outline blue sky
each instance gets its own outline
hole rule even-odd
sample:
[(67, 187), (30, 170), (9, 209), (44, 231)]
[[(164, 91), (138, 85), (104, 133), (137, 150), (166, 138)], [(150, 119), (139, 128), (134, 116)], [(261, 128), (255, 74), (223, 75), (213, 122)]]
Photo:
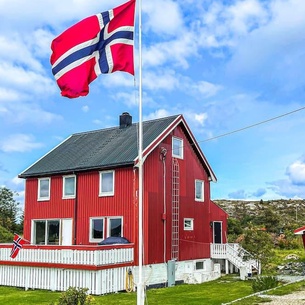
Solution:
[[(305, 198), (305, 109), (255, 127), (212, 140), (206, 140), (305, 107), (305, 0), (243, 0), (239, 1), (179, 0), (143, 0), (143, 119), (152, 119), (174, 114), (183, 114), (219, 180), (211, 185), (212, 199), (252, 199)], [(87, 97), (70, 100), (62, 97), (52, 75), (49, 61), (51, 41), (65, 29), (83, 18), (118, 6), (125, 1), (67, 0), (30, 0), (0, 0), (0, 184), (20, 193), (17, 199), (23, 205), (24, 181), (16, 176), (72, 133), (116, 126), (121, 112), (128, 111), (133, 117), (133, 121), (138, 122), (138, 74), (135, 79), (127, 73), (117, 72), (110, 75), (102, 75), (92, 83)]]

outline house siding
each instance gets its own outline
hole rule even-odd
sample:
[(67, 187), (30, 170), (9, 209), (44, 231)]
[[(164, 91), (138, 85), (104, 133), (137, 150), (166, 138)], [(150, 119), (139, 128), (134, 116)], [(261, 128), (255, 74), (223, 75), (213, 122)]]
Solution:
[[(147, 158), (145, 162), (144, 178), (145, 184), (144, 190), (145, 194), (144, 219), (144, 241), (145, 247), (144, 256), (144, 263), (149, 264), (164, 261), (164, 221), (161, 217), (166, 218), (166, 261), (171, 259), (172, 217), (172, 138), (173, 136), (183, 139), (184, 145), (184, 154), (183, 159), (177, 159), (179, 166), (180, 185), (179, 186), (180, 195), (179, 210), (179, 260), (206, 258), (210, 257), (210, 248), (209, 244), (212, 240), (212, 231), (210, 227), (210, 183), (208, 178), (208, 174), (192, 147), (189, 145), (188, 140), (182, 128), (179, 126), (165, 138)], [(162, 216), (164, 209), (164, 189), (163, 182), (164, 176), (163, 163), (160, 157), (160, 152), (162, 147), (167, 149), (167, 153), (165, 161), (166, 173), (165, 172), (166, 186), (166, 217)], [(204, 202), (195, 201), (195, 179), (204, 180)], [(183, 225), (184, 218), (190, 218), (194, 219), (194, 229), (191, 231), (185, 231)]]
[(77, 191), (78, 195), (77, 204), (77, 221), (78, 225), (76, 230), (77, 244), (89, 244), (89, 235), (90, 217), (123, 217), (123, 234), (129, 241), (134, 242), (134, 234), (133, 230), (135, 215), (134, 211), (135, 207), (133, 203), (134, 185), (134, 176), (132, 168), (115, 169), (115, 189), (114, 196), (99, 196), (99, 171), (84, 173), (78, 175), (78, 187)]
[(62, 175), (56, 176), (51, 176), (50, 200), (38, 201), (38, 178), (30, 178), (26, 179), (25, 207), (24, 212), (24, 237), (29, 240), (31, 240), (31, 220), (46, 219), (73, 218), (74, 212), (74, 205), (75, 199), (62, 199)]

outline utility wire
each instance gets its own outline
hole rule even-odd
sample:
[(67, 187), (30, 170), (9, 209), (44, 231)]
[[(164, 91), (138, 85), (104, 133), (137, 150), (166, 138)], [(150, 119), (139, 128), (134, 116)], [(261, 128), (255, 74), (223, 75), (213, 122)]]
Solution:
[(305, 109), (305, 106), (300, 108), (275, 117), (259, 122), (242, 128), (229, 132), (213, 137), (209, 138), (205, 140), (198, 141), (198, 143), (206, 142), (209, 141), (217, 139), (221, 137), (227, 136), (244, 130), (255, 127), (256, 126), (269, 122), (283, 117), (297, 112)]

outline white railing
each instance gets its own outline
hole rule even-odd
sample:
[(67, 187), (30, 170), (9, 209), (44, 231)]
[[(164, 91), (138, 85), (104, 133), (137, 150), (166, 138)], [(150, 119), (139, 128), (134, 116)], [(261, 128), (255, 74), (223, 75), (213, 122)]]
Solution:
[(254, 259), (252, 255), (238, 244), (235, 244), (231, 243), (229, 244), (211, 244), (211, 258), (218, 259), (226, 259), (230, 261), (233, 265), (240, 269), (240, 268), (245, 267), (247, 271), (252, 272), (252, 268), (256, 269), (260, 274), (260, 263), (258, 260)]
[(5, 265), (0, 265), (0, 286), (24, 287), (26, 289), (43, 289), (55, 291), (64, 291), (71, 287), (89, 288), (88, 293), (98, 295), (108, 293), (112, 293), (125, 290), (125, 280), (128, 267), (124, 267), (99, 270), (88, 270), (42, 267), (17, 266)]
[(82, 265), (88, 265), (99, 266), (117, 264), (134, 262), (134, 251), (133, 246), (124, 247), (108, 248), (103, 249), (95, 247), (91, 248), (85, 247), (83, 251), (80, 246), (76, 249), (60, 248), (55, 248), (49, 247), (45, 248), (41, 247), (22, 248), (15, 259), (11, 259), (10, 256), (11, 248), (7, 246), (2, 248), (0, 244), (0, 261), (28, 262), (35, 263), (61, 264)]

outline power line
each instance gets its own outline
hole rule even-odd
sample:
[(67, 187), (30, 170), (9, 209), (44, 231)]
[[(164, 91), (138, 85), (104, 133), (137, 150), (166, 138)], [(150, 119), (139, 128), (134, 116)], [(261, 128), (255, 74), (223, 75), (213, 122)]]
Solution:
[(213, 137), (209, 138), (205, 140), (199, 141), (199, 143), (205, 142), (217, 139), (218, 138), (230, 135), (247, 129), (252, 128), (259, 125), (264, 124), (271, 121), (278, 119), (283, 117), (297, 112), (305, 109), (305, 106), (300, 108), (275, 117), (259, 122), (242, 128), (229, 132)]

